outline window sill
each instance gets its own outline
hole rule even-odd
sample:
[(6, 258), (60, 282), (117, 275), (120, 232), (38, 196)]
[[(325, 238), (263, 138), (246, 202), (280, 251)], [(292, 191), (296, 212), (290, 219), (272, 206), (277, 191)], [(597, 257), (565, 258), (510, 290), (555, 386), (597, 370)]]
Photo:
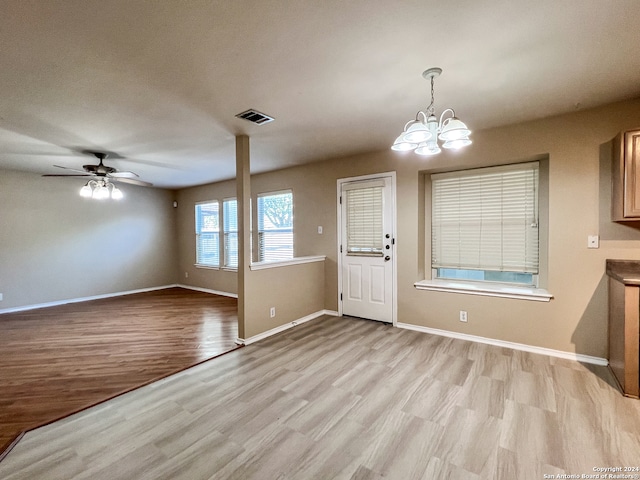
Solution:
[(218, 270), (221, 269), (217, 266), (208, 265), (204, 264), (195, 264), (193, 265), (197, 268), (205, 269)]
[(215, 270), (237, 272), (237, 267), (226, 267), (213, 266), (202, 264), (195, 264), (193, 265), (197, 268)]
[(324, 261), (327, 257), (323, 255), (321, 256), (314, 256), (296, 257), (288, 260), (272, 261), (257, 262), (250, 265), (250, 270), (259, 270), (272, 268), (316, 262)]
[(414, 283), (414, 287), (419, 290), (426, 290), (453, 293), (509, 298), (536, 301), (549, 302), (553, 295), (544, 289), (524, 287), (502, 284), (490, 284), (471, 282), (444, 280), (434, 279), (436, 280), (424, 280)]

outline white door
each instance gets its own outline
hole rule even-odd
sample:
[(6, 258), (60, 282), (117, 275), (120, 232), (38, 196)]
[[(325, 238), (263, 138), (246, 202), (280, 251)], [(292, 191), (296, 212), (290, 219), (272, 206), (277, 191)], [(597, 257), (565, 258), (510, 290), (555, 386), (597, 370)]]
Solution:
[(341, 220), (340, 250), (341, 270), (341, 291), (342, 313), (346, 315), (387, 322), (393, 322), (394, 239), (394, 195), (391, 175), (354, 181), (342, 181), (339, 188)]

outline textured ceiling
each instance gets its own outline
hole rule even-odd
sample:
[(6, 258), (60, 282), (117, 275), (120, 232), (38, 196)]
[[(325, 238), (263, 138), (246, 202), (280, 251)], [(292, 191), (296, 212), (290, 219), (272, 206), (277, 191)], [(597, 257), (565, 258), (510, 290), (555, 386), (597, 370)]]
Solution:
[[(136, 172), (159, 187), (177, 188), (231, 178), (235, 175), (234, 135), (244, 133), (250, 135), (253, 173), (350, 154), (388, 148), (405, 123), (429, 103), (429, 86), (420, 73), (432, 65), (444, 69), (435, 86), (436, 111), (452, 106), (473, 131), (591, 107), (640, 95), (640, 2), (636, 0), (441, 1), (341, 0), (207, 0), (76, 0), (54, 1), (0, 0), (0, 167), (43, 173), (62, 173), (51, 164), (77, 168), (92, 161), (78, 152), (86, 148), (113, 152), (112, 167)], [(277, 118), (274, 122), (257, 127), (233, 116), (251, 107)]]

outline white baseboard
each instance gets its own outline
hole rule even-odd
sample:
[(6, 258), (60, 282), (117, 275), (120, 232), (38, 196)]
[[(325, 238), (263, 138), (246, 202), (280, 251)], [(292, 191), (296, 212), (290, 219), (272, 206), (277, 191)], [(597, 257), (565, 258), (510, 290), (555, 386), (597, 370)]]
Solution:
[(43, 303), (9, 308), (0, 310), (0, 314), (17, 312), (43, 308), (62, 305), (102, 299), (127, 295), (141, 293), (142, 293), (176, 287), (180, 286), (176, 284), (162, 286), (118, 292), (85, 297), (75, 298)]
[(238, 295), (234, 293), (220, 291), (204, 288), (187, 285), (181, 284), (177, 284), (174, 286), (178, 287), (191, 290), (223, 296), (234, 298), (238, 298)]
[(608, 359), (575, 353), (562, 351), (512, 342), (494, 339), (444, 330), (403, 323), (398, 322), (396, 327), (410, 330), (442, 336), (480, 343), (545, 355), (586, 363), (604, 366), (608, 366)]
[(249, 345), (286, 330), (324, 315), (333, 315), (337, 313), (329, 310), (321, 310), (309, 315), (287, 323), (246, 339), (238, 338), (236, 339), (236, 343), (240, 345)]

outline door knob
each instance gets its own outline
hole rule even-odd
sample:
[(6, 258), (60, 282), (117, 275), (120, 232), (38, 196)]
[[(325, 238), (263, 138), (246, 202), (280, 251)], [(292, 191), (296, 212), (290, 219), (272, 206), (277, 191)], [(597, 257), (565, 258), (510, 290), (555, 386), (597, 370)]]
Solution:
[(389, 261), (390, 259), (390, 255), (389, 257), (388, 255), (384, 257), (385, 262), (386, 261)]

